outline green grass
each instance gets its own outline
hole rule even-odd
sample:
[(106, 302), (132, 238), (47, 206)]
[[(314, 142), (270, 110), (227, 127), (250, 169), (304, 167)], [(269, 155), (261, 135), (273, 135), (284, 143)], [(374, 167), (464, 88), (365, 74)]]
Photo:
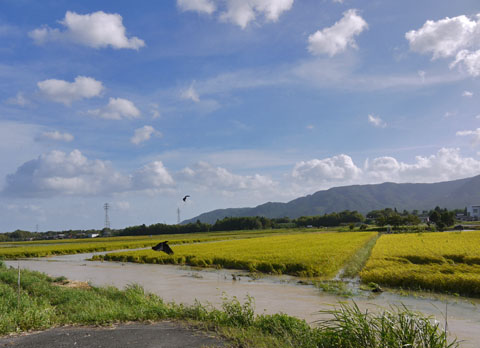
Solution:
[(142, 287), (134, 284), (122, 290), (111, 287), (70, 288), (56, 285), (53, 279), (42, 273), (27, 271), (21, 273), (20, 302), (17, 302), (17, 269), (8, 269), (0, 261), (0, 334), (44, 329), (61, 325), (86, 324), (106, 325), (118, 322), (138, 321), (185, 320), (205, 329), (216, 331), (227, 338), (231, 347), (340, 348), (354, 348), (417, 347), (432, 348), (459, 347), (455, 342), (447, 346), (444, 333), (428, 319), (402, 308), (375, 316), (361, 312), (357, 307), (344, 305), (329, 312), (332, 319), (321, 322), (319, 327), (311, 327), (304, 321), (284, 314), (264, 315), (254, 315), (254, 299), (249, 297), (242, 303), (236, 298), (225, 297), (221, 310), (197, 302), (192, 306), (165, 302), (156, 295), (145, 293)]

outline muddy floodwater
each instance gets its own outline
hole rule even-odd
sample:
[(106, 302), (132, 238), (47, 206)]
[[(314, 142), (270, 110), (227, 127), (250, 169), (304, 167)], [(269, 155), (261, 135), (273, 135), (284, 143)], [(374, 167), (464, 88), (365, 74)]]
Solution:
[(96, 286), (105, 286), (109, 285), (121, 288), (134, 283), (143, 286), (146, 291), (157, 294), (167, 302), (172, 301), (178, 303), (193, 304), (196, 299), (203, 303), (209, 303), (217, 307), (221, 306), (223, 294), (229, 297), (235, 296), (241, 301), (248, 295), (254, 297), (256, 313), (275, 313), (282, 312), (303, 319), (312, 324), (323, 317), (318, 314), (319, 310), (329, 309), (340, 301), (345, 302), (355, 301), (361, 309), (377, 310), (381, 308), (387, 308), (393, 304), (403, 304), (412, 310), (434, 316), (443, 326), (447, 307), (448, 311), (447, 320), (449, 333), (464, 341), (460, 346), (471, 348), (480, 346), (480, 301), (458, 298), (448, 298), (438, 299), (396, 295), (386, 292), (379, 294), (359, 295), (352, 298), (346, 298), (328, 294), (310, 285), (300, 285), (295, 277), (281, 276), (268, 276), (257, 279), (250, 278), (246, 273), (229, 270), (200, 270), (182, 266), (86, 261), (94, 254), (79, 254), (44, 258), (4, 262), (9, 266), (43, 272), (53, 277), (64, 276), (71, 280), (86, 281)]

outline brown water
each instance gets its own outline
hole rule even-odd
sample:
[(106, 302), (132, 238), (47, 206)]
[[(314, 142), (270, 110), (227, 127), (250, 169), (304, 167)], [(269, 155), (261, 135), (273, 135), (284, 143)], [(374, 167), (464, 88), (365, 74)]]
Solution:
[(451, 298), (441, 300), (435, 299), (418, 298), (411, 296), (401, 296), (385, 292), (380, 294), (359, 295), (349, 299), (325, 293), (312, 286), (306, 285), (299, 285), (294, 277), (282, 276), (268, 276), (253, 280), (242, 272), (227, 270), (200, 270), (182, 266), (86, 261), (94, 254), (78, 254), (43, 258), (4, 262), (10, 266), (45, 272), (53, 277), (64, 276), (72, 280), (87, 281), (96, 286), (104, 286), (109, 285), (121, 288), (133, 283), (140, 284), (148, 292), (155, 293), (168, 302), (173, 300), (177, 303), (193, 304), (196, 299), (203, 303), (210, 303), (218, 308), (221, 304), (223, 294), (243, 300), (248, 295), (254, 298), (257, 313), (276, 313), (281, 312), (304, 319), (311, 323), (321, 319), (318, 310), (330, 309), (340, 301), (347, 302), (354, 300), (361, 309), (377, 310), (381, 307), (386, 308), (394, 304), (405, 304), (409, 309), (433, 316), (441, 323), (445, 323), (446, 302), (448, 302), (448, 329), (451, 335), (465, 341), (461, 347), (480, 347), (480, 302), (471, 300)]

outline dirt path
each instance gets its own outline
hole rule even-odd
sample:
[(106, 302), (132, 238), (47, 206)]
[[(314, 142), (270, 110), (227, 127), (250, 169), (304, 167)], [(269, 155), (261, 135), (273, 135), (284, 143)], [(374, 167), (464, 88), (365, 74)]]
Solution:
[(225, 341), (201, 331), (192, 329), (178, 323), (170, 322), (162, 322), (151, 324), (140, 324), (136, 323), (116, 325), (111, 327), (65, 327), (52, 329), (41, 332), (31, 333), (23, 335), (0, 338), (0, 348), (96, 348), (181, 348), (226, 347)]

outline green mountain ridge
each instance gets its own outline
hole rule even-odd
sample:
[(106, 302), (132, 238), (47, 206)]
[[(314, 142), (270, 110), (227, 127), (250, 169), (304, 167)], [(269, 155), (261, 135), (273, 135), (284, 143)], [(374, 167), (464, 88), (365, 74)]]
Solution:
[(376, 209), (393, 208), (400, 210), (429, 210), (437, 206), (450, 209), (461, 208), (474, 204), (480, 204), (480, 175), (470, 178), (434, 183), (392, 183), (388, 182), (380, 184), (356, 185), (336, 187), (316, 192), (311, 195), (300, 197), (286, 203), (274, 202), (268, 202), (254, 207), (219, 209), (204, 213), (182, 222), (183, 223), (199, 221), (213, 224), (218, 219), (229, 217), (264, 216), (269, 218), (311, 216), (347, 210), (356, 210), (363, 214)]

